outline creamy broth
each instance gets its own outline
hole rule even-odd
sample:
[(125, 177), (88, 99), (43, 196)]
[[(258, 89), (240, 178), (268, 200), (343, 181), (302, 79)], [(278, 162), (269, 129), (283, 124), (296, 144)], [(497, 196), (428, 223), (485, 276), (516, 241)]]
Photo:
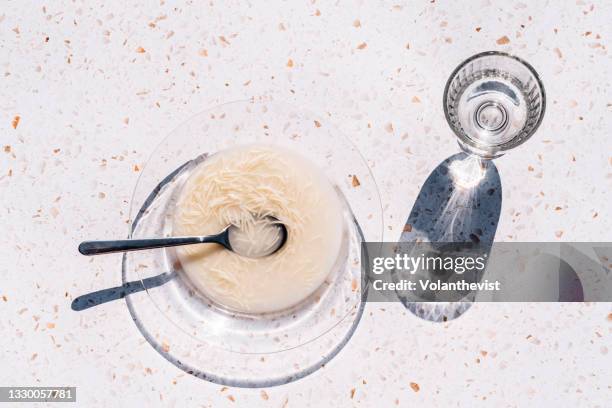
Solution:
[(219, 152), (199, 165), (187, 180), (179, 196), (173, 222), (174, 236), (215, 234), (233, 223), (247, 232), (237, 244), (241, 245), (241, 253), (247, 253), (249, 244), (256, 251), (269, 244), (274, 237), (266, 234), (266, 226), (257, 222), (264, 217), (273, 217), (286, 226), (288, 234), (286, 242), (278, 252), (262, 258), (243, 256), (213, 244), (194, 245), (177, 248), (177, 254), (185, 273), (198, 290), (223, 306), (236, 311), (250, 313), (276, 312), (291, 307), (312, 294), (325, 280), (333, 268), (338, 258), (343, 237), (344, 221), (341, 201), (333, 186), (320, 169), (298, 154), (287, 149), (266, 145), (249, 145)]

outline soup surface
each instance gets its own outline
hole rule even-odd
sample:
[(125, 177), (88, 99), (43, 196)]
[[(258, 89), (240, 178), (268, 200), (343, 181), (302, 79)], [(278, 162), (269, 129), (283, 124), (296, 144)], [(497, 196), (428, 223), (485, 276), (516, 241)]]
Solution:
[(236, 242), (242, 254), (249, 253), (249, 247), (256, 252), (266, 248), (276, 237), (265, 224), (266, 220), (277, 220), (285, 225), (288, 233), (286, 242), (278, 251), (265, 257), (255, 258), (238, 254), (215, 244), (190, 245), (176, 248), (182, 268), (195, 287), (208, 297), (231, 310), (248, 313), (262, 313), (279, 311), (295, 305), (309, 296), (325, 281), (339, 259), (341, 244), (345, 238), (343, 210), (339, 195), (323, 172), (312, 163), (297, 153), (287, 149), (268, 145), (247, 145), (222, 151), (205, 160), (193, 171), (180, 192), (173, 220), (173, 236), (216, 234), (229, 225), (235, 225), (245, 232)]

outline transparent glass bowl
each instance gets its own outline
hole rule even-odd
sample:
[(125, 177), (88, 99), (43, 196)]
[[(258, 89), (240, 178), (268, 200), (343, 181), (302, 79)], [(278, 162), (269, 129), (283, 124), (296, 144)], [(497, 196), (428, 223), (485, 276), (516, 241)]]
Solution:
[(144, 167), (132, 197), (130, 236), (134, 238), (171, 235), (172, 209), (179, 190), (194, 168), (211, 154), (229, 147), (252, 143), (263, 143), (282, 146), (294, 150), (314, 163), (326, 173), (344, 203), (345, 230), (342, 256), (323, 285), (308, 298), (289, 310), (271, 314), (243, 314), (231, 312), (194, 290), (182, 271), (172, 249), (131, 252), (123, 257), (123, 282), (140, 281), (147, 288), (146, 292), (129, 295), (126, 299), (131, 314), (141, 332), (154, 348), (173, 364), (191, 374), (220, 384), (248, 387), (260, 387), (287, 383), (315, 371), (332, 358), (346, 343), (354, 331), (363, 311), (361, 267), (361, 241), (382, 241), (382, 210), (378, 190), (367, 164), (354, 145), (335, 128), (316, 116), (264, 98), (221, 105), (193, 117), (171, 133), (156, 149)]
[(489, 51), (472, 56), (458, 66), (449, 78), (444, 91), (444, 109), (447, 122), (458, 138), (460, 146), (469, 153), (476, 154), (486, 158), (494, 158), (523, 143), (533, 135), (543, 119), (545, 108), (545, 93), (543, 85), (534, 69), (526, 62), (514, 56), (499, 52)]

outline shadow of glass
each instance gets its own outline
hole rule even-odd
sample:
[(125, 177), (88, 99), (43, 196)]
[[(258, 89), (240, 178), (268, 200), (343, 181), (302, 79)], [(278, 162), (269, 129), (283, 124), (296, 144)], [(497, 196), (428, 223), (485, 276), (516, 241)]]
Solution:
[[(488, 253), (492, 246), (501, 212), (502, 194), (501, 180), (497, 169), (492, 160), (481, 160), (475, 156), (461, 152), (449, 157), (441, 163), (431, 172), (420, 191), (409, 215), (400, 238), (400, 242), (416, 242), (421, 241), (434, 243), (453, 242), (473, 242)], [(400, 297), (406, 308), (416, 315), (424, 319), (434, 321), (444, 321), (456, 318), (471, 306), (470, 302), (432, 303), (416, 303), (406, 301)]]
[(420, 240), (431, 242), (474, 242), (490, 246), (494, 238), (500, 216), (502, 197), (502, 188), (499, 174), (493, 161), (482, 161), (465, 153), (458, 153), (446, 159), (432, 171), (421, 189), (404, 227), (400, 242), (410, 242)]

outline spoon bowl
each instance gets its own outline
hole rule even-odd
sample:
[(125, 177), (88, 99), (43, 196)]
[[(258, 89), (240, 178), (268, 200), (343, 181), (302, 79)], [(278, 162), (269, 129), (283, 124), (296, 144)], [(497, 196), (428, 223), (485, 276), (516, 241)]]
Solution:
[(252, 258), (258, 258), (271, 255), (276, 252), (286, 243), (288, 235), (286, 226), (273, 217), (266, 217), (257, 219), (250, 223), (242, 227), (231, 225), (224, 230), (227, 245), (223, 244), (226, 248), (240, 255)]

